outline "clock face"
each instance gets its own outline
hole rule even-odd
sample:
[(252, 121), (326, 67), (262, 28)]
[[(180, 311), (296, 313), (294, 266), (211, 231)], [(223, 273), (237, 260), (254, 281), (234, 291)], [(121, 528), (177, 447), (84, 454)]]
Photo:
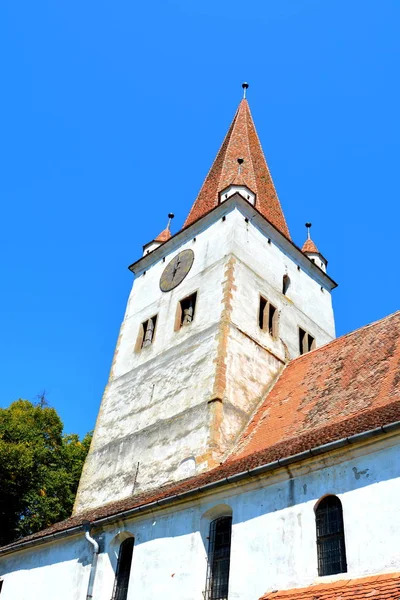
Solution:
[(181, 252), (171, 260), (165, 268), (160, 279), (160, 287), (161, 291), (166, 292), (170, 291), (180, 284), (189, 272), (192, 266), (194, 259), (194, 252), (190, 249)]

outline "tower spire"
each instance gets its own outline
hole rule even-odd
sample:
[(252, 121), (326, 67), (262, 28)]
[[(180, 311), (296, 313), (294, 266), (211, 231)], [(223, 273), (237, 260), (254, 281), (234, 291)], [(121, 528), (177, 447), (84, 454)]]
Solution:
[[(249, 83), (243, 83), (243, 96), (227, 134), (184, 224), (184, 228), (203, 216), (219, 204), (219, 194), (240, 177), (240, 182), (253, 192), (255, 199), (255, 208), (281, 232), (290, 239), (290, 234), (286, 222), (260, 143), (254, 124), (246, 96)], [(238, 159), (241, 160), (239, 173), (238, 171)]]

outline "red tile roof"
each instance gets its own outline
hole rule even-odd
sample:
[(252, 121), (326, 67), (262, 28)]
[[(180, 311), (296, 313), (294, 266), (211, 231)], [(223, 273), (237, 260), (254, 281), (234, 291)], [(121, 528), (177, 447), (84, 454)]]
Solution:
[(368, 411), (400, 401), (400, 311), (381, 320), (335, 340), (290, 362), (286, 367), (246, 428), (231, 459), (241, 458), (304, 434), (321, 431), (326, 427), (333, 427), (352, 417), (361, 420)]
[(363, 599), (384, 600), (398, 600), (400, 597), (400, 573), (385, 574), (372, 576), (356, 579), (350, 579), (340, 580), (312, 585), (308, 587), (281, 591), (270, 592), (260, 598), (260, 600), (359, 600)]
[(171, 234), (169, 227), (169, 226), (163, 230), (154, 240), (156, 242), (158, 242), (163, 243), (167, 241), (172, 237)]
[[(85, 520), (93, 521), (186, 492), (195, 491), (200, 487), (278, 460), (304, 452), (317, 446), (338, 440), (392, 423), (400, 420), (400, 311), (382, 320), (358, 330), (294, 360), (285, 368), (280, 377), (261, 405), (240, 439), (236, 449), (224, 463), (214, 469), (196, 476), (101, 506), (56, 524), (23, 540), (27, 541), (37, 539), (81, 525)], [(20, 541), (10, 545), (10, 549)]]
[(315, 244), (311, 239), (307, 239), (304, 244), (302, 248), (302, 252), (306, 253), (307, 252), (315, 253), (319, 253), (319, 251)]
[(264, 216), (280, 231), (290, 239), (290, 235), (272, 179), (270, 174), (252, 118), (247, 100), (243, 99), (240, 103), (232, 123), (220, 149), (185, 222), (185, 228), (217, 206), (219, 192), (228, 187), (236, 178), (238, 174), (238, 158), (244, 159), (241, 169), (240, 178), (256, 195), (256, 208)]

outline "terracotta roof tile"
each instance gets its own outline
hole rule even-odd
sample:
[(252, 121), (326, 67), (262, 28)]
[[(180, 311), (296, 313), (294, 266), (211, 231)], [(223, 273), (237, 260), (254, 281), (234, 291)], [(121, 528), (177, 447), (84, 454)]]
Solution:
[(185, 228), (217, 206), (220, 192), (227, 187), (236, 179), (238, 172), (237, 158), (244, 158), (241, 168), (240, 178), (256, 195), (256, 208), (264, 216), (280, 231), (290, 239), (290, 235), (270, 173), (258, 137), (247, 100), (243, 99), (240, 103), (232, 123), (220, 149), (185, 222)]
[(259, 600), (339, 600), (359, 600), (367, 598), (372, 598), (375, 600), (398, 600), (400, 597), (400, 573), (391, 573), (356, 579), (347, 579), (313, 585), (307, 587), (281, 591), (274, 591), (266, 594)]
[(311, 239), (307, 239), (304, 244), (302, 248), (302, 252), (306, 253), (307, 252), (315, 253), (319, 253), (319, 251), (315, 244)]
[(154, 240), (156, 242), (158, 242), (163, 243), (167, 241), (172, 237), (171, 234), (169, 227), (169, 226), (163, 230)]
[(231, 456), (232, 460), (246, 456), (298, 436), (338, 425), (343, 421), (352, 417), (362, 418), (369, 410), (378, 408), (400, 400), (400, 311), (384, 319), (331, 342), (290, 362), (257, 411), (239, 441), (238, 448)]

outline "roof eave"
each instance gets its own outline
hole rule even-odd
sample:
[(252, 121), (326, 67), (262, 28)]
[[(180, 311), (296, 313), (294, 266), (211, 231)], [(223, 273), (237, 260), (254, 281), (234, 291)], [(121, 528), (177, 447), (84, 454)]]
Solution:
[(194, 221), (189, 225), (183, 228), (178, 232), (171, 236), (171, 238), (162, 244), (148, 255), (143, 256), (135, 262), (129, 265), (128, 269), (134, 274), (148, 262), (155, 262), (162, 258), (163, 253), (167, 247), (180, 238), (189, 237), (188, 232), (196, 228), (205, 220), (210, 220), (210, 216), (223, 212), (235, 202), (240, 202), (256, 213), (258, 217), (270, 225), (278, 235), (293, 247), (298, 255), (309, 261), (309, 266), (321, 277), (326, 279), (329, 287), (332, 289), (336, 288), (338, 285), (331, 277), (316, 265), (312, 261), (292, 240), (281, 231), (270, 221), (254, 206), (248, 202), (239, 194), (235, 194), (209, 211), (207, 214), (203, 215)]

